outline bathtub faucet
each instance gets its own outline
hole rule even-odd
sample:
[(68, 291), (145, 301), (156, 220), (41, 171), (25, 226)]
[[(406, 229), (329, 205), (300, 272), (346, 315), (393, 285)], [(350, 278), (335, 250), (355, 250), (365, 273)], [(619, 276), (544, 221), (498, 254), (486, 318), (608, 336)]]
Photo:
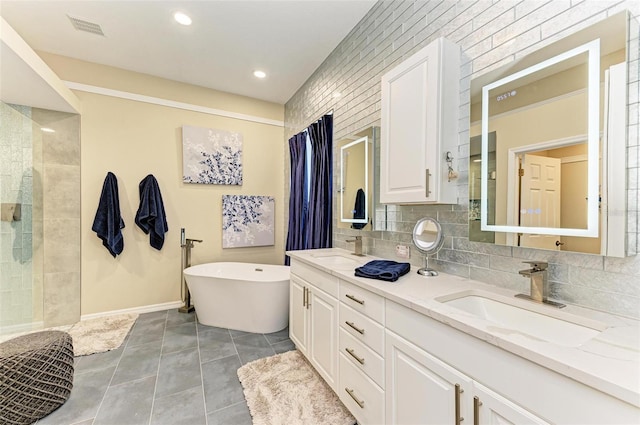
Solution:
[[(189, 250), (194, 247), (194, 242), (200, 243), (204, 241), (200, 239), (191, 239), (187, 238), (185, 244), (181, 246), (184, 248), (186, 248)], [(187, 265), (190, 266), (190, 265), (191, 264)]]
[(194, 246), (195, 241), (196, 242), (200, 243), (204, 241), (200, 239), (191, 239), (185, 237), (185, 229), (181, 228), (181, 233), (182, 263), (181, 272), (181, 289), (184, 305), (177, 310), (182, 313), (189, 313), (194, 311), (194, 307), (191, 303), (191, 298), (189, 290), (185, 280), (183, 270), (191, 266), (191, 250)]

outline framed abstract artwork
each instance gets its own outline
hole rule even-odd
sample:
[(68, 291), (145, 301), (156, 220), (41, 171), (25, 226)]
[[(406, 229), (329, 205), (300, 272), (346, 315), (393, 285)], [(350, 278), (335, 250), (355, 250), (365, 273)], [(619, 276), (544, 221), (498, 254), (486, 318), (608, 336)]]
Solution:
[(274, 228), (274, 212), (275, 202), (274, 198), (269, 196), (223, 195), (222, 201), (223, 219), (222, 248), (230, 248), (274, 245), (275, 241)]
[(189, 183), (231, 185), (242, 185), (243, 172), (242, 163), (242, 154), (243, 140), (241, 134), (222, 130), (183, 125), (182, 129), (183, 149), (183, 182)]

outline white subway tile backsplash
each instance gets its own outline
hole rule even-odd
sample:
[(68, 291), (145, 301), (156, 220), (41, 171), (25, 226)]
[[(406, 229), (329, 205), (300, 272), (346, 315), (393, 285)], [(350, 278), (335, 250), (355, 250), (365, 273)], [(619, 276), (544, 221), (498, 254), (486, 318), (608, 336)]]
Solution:
[[(600, 256), (512, 247), (468, 241), (468, 201), (468, 169), (469, 89), (471, 79), (517, 59), (591, 23), (624, 9), (629, 9), (638, 17), (640, 1), (586, 0), (508, 0), (444, 1), (380, 1), (285, 106), (286, 140), (330, 107), (334, 110), (334, 135), (343, 137), (380, 123), (380, 76), (438, 36), (445, 36), (461, 46), (462, 72), (460, 93), (459, 148), (454, 154), (460, 176), (455, 183), (459, 193), (458, 205), (443, 206), (387, 206), (376, 211), (376, 221), (387, 226), (386, 232), (364, 232), (365, 238), (370, 238), (371, 254), (395, 259), (395, 244), (401, 243), (411, 244), (411, 230), (418, 219), (427, 216), (438, 217), (444, 224), (448, 244), (435, 263), (438, 270), (525, 292), (529, 283), (516, 272), (524, 267), (523, 260), (547, 260), (550, 264), (549, 270), (555, 296), (564, 301), (638, 317), (639, 299), (628, 286), (639, 276), (640, 260), (605, 258)], [(640, 162), (638, 108), (640, 104), (638, 35), (632, 29), (629, 70), (629, 97), (628, 158), (631, 187), (639, 186)], [(639, 210), (638, 188), (628, 190), (629, 210)], [(637, 252), (637, 231), (627, 233), (629, 251)], [(582, 284), (580, 279), (594, 272), (597, 276), (592, 286)], [(629, 215), (629, 229), (638, 229), (638, 213)], [(421, 257), (414, 252), (411, 260), (412, 264), (421, 264)], [(331, 96), (337, 90), (342, 96), (336, 99)], [(336, 236), (336, 246), (342, 244), (340, 236)]]

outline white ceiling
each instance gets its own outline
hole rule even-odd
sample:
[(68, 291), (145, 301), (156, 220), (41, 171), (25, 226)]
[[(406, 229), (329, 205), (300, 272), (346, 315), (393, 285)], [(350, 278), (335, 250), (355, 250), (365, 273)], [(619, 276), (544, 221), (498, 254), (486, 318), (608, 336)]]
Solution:
[[(358, 0), (218, 1), (158, 1), (154, 0), (122, 1), (64, 1), (0, 0), (0, 14), (33, 49), (71, 57), (278, 103), (285, 104), (374, 4), (376, 0)], [(75, 30), (67, 15), (101, 25), (105, 36)], [(171, 16), (177, 11), (184, 11), (192, 17), (194, 23), (188, 27), (177, 24)], [(255, 69), (264, 70), (269, 75), (263, 81), (252, 76)]]

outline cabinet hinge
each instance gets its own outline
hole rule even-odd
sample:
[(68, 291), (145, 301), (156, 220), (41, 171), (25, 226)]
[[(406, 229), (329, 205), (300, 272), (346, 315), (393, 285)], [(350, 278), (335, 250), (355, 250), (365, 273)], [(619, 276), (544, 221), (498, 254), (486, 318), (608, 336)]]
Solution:
[(525, 173), (523, 168), (520, 168), (519, 171), (519, 176), (522, 177), (523, 177)]

